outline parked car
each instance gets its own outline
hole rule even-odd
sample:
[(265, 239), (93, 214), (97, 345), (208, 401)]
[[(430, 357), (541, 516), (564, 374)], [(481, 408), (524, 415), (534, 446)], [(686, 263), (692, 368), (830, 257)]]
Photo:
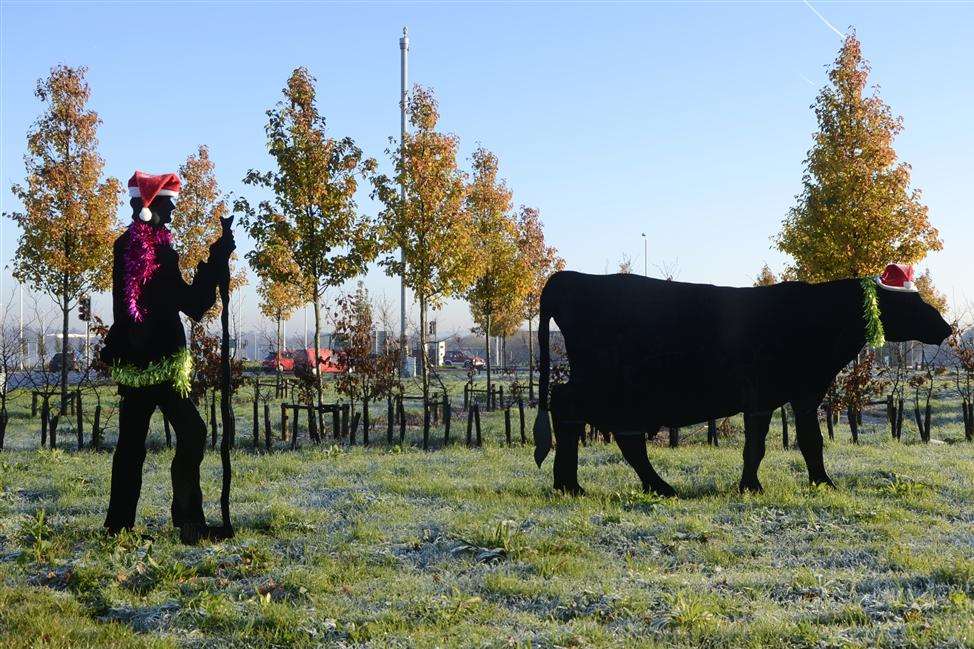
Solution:
[(481, 370), (486, 369), (486, 361), (482, 358), (478, 356), (469, 356), (464, 363), (464, 368), (469, 369)]
[[(344, 370), (337, 364), (331, 360), (334, 354), (333, 350), (325, 348), (319, 348), (317, 356), (321, 359), (318, 362), (318, 371), (325, 373), (339, 373)], [(293, 368), (296, 370), (305, 370), (310, 367), (315, 363), (315, 348), (307, 348), (293, 352)]]
[(468, 357), (462, 350), (450, 350), (446, 352), (444, 359), (444, 365), (448, 367), (461, 366), (467, 361)]
[(70, 371), (76, 371), (80, 369), (80, 365), (79, 354), (73, 350), (63, 353), (59, 352), (54, 354), (49, 363), (48, 370), (51, 372), (60, 372), (64, 357), (67, 356), (67, 369)]
[(294, 368), (294, 353), (290, 350), (284, 349), (279, 355), (274, 352), (269, 352), (261, 364), (264, 371), (271, 372), (281, 371), (282, 372), (291, 372)]

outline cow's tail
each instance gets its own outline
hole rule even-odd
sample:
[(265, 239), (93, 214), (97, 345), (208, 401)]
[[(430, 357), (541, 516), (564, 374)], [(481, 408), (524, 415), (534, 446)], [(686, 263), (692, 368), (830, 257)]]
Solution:
[(551, 424), (549, 416), (549, 389), (550, 367), (549, 321), (552, 315), (550, 307), (545, 298), (543, 291), (540, 303), (540, 309), (538, 331), (539, 365), (539, 397), (537, 413), (533, 428), (534, 444), (535, 444), (534, 457), (539, 468), (552, 448), (552, 437)]

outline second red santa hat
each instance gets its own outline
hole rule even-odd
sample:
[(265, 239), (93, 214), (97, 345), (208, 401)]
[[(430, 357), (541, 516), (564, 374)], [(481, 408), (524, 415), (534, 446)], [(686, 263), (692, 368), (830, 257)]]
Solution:
[(165, 196), (174, 197), (178, 196), (180, 189), (180, 178), (174, 173), (152, 175), (137, 170), (129, 180), (128, 187), (130, 197), (141, 198), (143, 204), (138, 217), (143, 221), (151, 221), (152, 215), (149, 206), (157, 196)]

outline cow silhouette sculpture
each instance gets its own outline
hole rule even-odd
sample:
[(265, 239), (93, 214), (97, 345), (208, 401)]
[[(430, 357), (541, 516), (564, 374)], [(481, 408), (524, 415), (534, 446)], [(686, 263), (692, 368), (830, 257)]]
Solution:
[[(856, 357), (867, 341), (869, 318), (863, 301), (874, 295), (886, 341), (914, 340), (939, 346), (952, 330), (933, 306), (926, 304), (908, 281), (888, 287), (877, 278), (840, 280), (816, 284), (790, 281), (767, 287), (736, 288), (658, 280), (632, 274), (592, 275), (566, 271), (551, 275), (542, 293), (538, 334), (540, 355), (539, 408), (534, 427), (535, 459), (540, 466), (552, 447), (552, 426), (555, 435), (554, 488), (573, 494), (584, 493), (577, 480), (578, 442), (586, 423), (613, 434), (625, 459), (637, 473), (646, 491), (675, 496), (673, 488), (656, 473), (648, 458), (646, 443), (663, 426), (685, 426), (742, 412), (745, 426), (744, 460), (740, 489), (761, 491), (758, 472), (773, 411), (787, 402), (793, 406), (798, 442), (812, 483), (834, 486), (823, 464), (823, 441), (816, 411), (836, 374)], [(552, 317), (563, 334), (570, 371), (568, 382), (550, 389), (549, 321)], [(905, 270), (912, 281), (912, 268), (890, 265), (883, 277)]]

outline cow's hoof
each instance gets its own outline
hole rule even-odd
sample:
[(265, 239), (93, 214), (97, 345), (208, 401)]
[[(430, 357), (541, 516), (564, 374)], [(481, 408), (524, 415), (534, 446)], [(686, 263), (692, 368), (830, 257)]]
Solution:
[(586, 494), (585, 490), (579, 485), (576, 483), (572, 485), (563, 484), (561, 485), (555, 485), (555, 490), (570, 496), (582, 496)]
[(644, 492), (649, 493), (653, 493), (662, 497), (676, 497), (677, 493), (674, 488), (664, 481), (658, 484), (644, 487)]
[(739, 485), (739, 489), (740, 493), (759, 493), (763, 492), (763, 488), (759, 481), (756, 480), (752, 481), (746, 481), (742, 480)]
[(812, 478), (811, 483), (816, 486), (823, 485), (827, 486), (833, 489), (837, 489), (837, 487), (833, 481), (827, 476), (819, 478)]

